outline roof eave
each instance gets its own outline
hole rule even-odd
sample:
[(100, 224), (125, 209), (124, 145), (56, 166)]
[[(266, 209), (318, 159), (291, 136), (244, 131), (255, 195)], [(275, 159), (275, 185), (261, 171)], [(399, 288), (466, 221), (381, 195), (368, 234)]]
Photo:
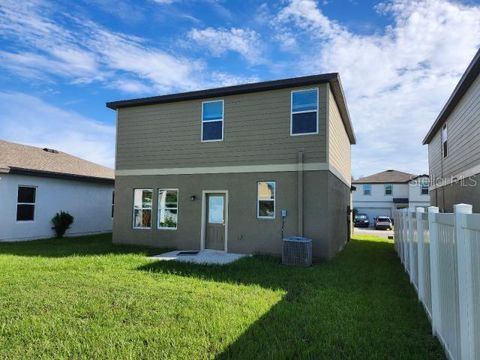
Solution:
[(114, 178), (106, 177), (100, 177), (84, 175), (71, 174), (58, 172), (44, 171), (40, 170), (30, 169), (15, 167), (10, 167), (8, 173), (11, 174), (19, 175), (36, 176), (41, 177), (62, 179), (67, 180), (71, 180), (91, 182), (109, 184), (114, 184)]
[(214, 97), (256, 92), (299, 86), (310, 85), (317, 83), (326, 83), (338, 77), (338, 73), (323, 74), (277, 80), (253, 83), (201, 90), (173, 94), (119, 101), (107, 102), (106, 106), (112, 110), (116, 110), (120, 108), (166, 103), (189, 100), (201, 99)]
[(435, 135), (443, 125), (456, 106), (480, 73), (480, 49), (479, 49), (463, 75), (446, 103), (432, 126), (425, 137), (422, 142), (423, 145), (429, 144)]

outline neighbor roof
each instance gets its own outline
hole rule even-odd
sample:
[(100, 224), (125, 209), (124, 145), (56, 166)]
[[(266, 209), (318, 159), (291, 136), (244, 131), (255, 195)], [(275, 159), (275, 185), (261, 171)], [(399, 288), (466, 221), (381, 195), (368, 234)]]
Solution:
[(353, 181), (354, 184), (367, 184), (380, 183), (378, 184), (384, 183), (388, 184), (395, 183), (407, 183), (411, 180), (415, 178), (417, 175), (412, 174), (399, 171), (395, 170), (385, 170), (387, 171), (380, 172), (369, 176), (363, 177)]
[(350, 140), (351, 144), (355, 144), (356, 141), (349, 113), (339, 75), (338, 73), (325, 74), (315, 75), (254, 83), (202, 90), (173, 94), (135, 99), (110, 102), (106, 104), (107, 107), (114, 110), (121, 108), (166, 103), (189, 100), (193, 100), (232, 95), (272, 90), (299, 86), (312, 85), (320, 83), (329, 83), (333, 94), (336, 101), (346, 130)]
[(97, 164), (56, 150), (25, 145), (0, 140), (0, 173), (18, 174), (81, 180), (112, 183), (114, 178), (114, 173), (112, 169)]
[(429, 144), (434, 136), (441, 128), (451, 113), (480, 73), (480, 49), (479, 49), (451, 95), (424, 139), (422, 144)]

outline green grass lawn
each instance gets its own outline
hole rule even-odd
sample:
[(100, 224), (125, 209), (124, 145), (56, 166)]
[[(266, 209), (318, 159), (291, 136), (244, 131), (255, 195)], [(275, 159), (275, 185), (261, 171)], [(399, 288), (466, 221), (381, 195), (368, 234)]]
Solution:
[(258, 256), (244, 259), (227, 266), (205, 266), (150, 260), (145, 255), (158, 251), (140, 247), (113, 246), (110, 235), (8, 244), (0, 244), (0, 359), (46, 358), (109, 358), (113, 359), (158, 358), (199, 359), (211, 358), (268, 359), (324, 358), (381, 359), (444, 358), (441, 346), (431, 335), (430, 325), (393, 249), (392, 243), (375, 237), (357, 237), (332, 261), (321, 263), (309, 268), (294, 268), (282, 266), (276, 258)]

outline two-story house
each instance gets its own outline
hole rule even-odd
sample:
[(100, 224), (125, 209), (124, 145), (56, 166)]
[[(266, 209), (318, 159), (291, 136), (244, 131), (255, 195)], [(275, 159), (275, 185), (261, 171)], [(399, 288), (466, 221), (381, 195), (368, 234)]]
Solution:
[(442, 211), (453, 212), (453, 204), (464, 203), (472, 204), (474, 212), (480, 212), (480, 64), (480, 49), (470, 64), (424, 139), (423, 144), (428, 144), (429, 169), (431, 180), (430, 193), (433, 206), (439, 207)]
[(107, 103), (108, 107), (117, 111), (116, 187), (116, 215), (114, 219), (113, 242), (118, 243), (142, 244), (182, 249), (214, 249), (231, 252), (281, 254), (283, 236), (304, 236), (313, 239), (313, 255), (317, 258), (330, 258), (343, 247), (349, 236), (347, 209), (350, 204), (351, 168), (350, 149), (355, 139), (340, 80), (337, 74), (318, 75)]
[(368, 176), (352, 181), (355, 189), (353, 192), (353, 206), (359, 213), (368, 215), (370, 221), (379, 216), (387, 216), (392, 217), (395, 209), (405, 208), (428, 207), (430, 202), (429, 191), (429, 179), (428, 175), (416, 175), (395, 170), (388, 170)]

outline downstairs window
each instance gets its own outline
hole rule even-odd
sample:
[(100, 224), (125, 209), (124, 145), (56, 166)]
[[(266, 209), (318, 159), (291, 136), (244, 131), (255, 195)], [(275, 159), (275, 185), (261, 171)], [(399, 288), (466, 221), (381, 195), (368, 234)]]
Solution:
[(34, 221), (35, 208), (36, 196), (36, 187), (30, 186), (19, 186), (17, 196), (17, 208), (16, 221)]
[(153, 189), (134, 189), (134, 195), (133, 218), (133, 229), (151, 229), (152, 209)]

